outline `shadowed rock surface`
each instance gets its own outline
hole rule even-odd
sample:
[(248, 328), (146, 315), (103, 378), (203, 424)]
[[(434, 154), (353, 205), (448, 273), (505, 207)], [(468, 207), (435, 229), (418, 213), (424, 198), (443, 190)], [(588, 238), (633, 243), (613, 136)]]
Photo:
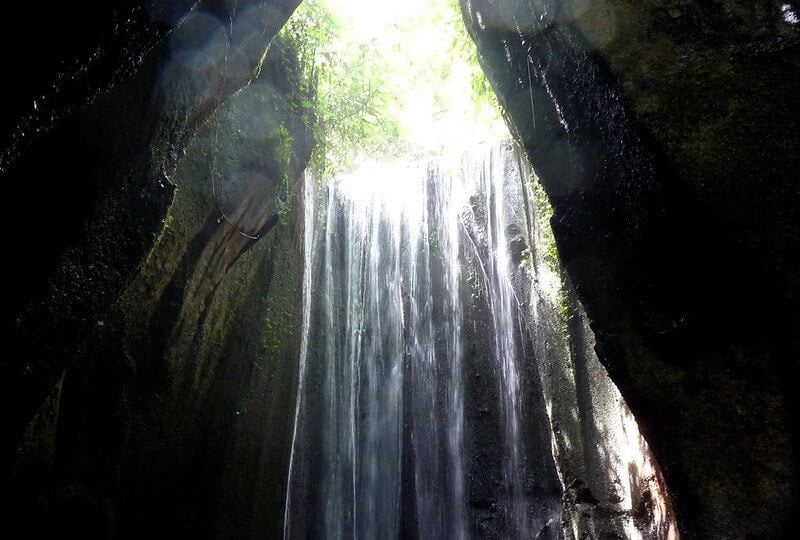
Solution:
[[(312, 111), (297, 106), (304, 100), (294, 50), (274, 38), (299, 1), (242, 0), (186, 2), (111, 2), (89, 13), (16, 7), (17, 17), (38, 19), (43, 39), (60, 52), (43, 54), (42, 70), (12, 93), (13, 108), (3, 117), (4, 135), (11, 134), (0, 160), (3, 178), (12, 191), (11, 221), (25, 224), (26, 232), (10, 239), (20, 261), (11, 270), (15, 286), (3, 312), (3, 332), (12, 352), (0, 364), (2, 407), (2, 512), (6, 526), (23, 525), (30, 533), (136, 537), (167, 532), (215, 537), (275, 535), (280, 530), (294, 382), (302, 252), (301, 186), (311, 149)], [(31, 63), (33, 52), (13, 62)]]
[(477, 44), (483, 66), (555, 209), (552, 223), (560, 255), (592, 323), (600, 358), (636, 415), (666, 475), (684, 534), (705, 537), (779, 536), (794, 529), (797, 500), (794, 404), (798, 354), (800, 265), (798, 131), (800, 35), (794, 6), (779, 2), (512, 1), (476, 0), (462, 2), (468, 26)]

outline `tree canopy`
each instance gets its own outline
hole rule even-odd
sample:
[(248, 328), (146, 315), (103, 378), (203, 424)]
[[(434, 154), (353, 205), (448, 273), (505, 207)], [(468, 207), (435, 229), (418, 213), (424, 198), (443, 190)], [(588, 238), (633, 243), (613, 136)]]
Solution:
[(315, 137), (317, 146), (311, 163), (315, 173), (329, 177), (352, 169), (365, 160), (425, 158), (450, 150), (462, 152), (467, 145), (497, 134), (503, 128), (495, 97), (477, 62), (475, 48), (465, 29), (457, 0), (409, 0), (405, 2), (379, 2), (364, 0), (305, 0), (284, 29), (284, 36), (293, 41), (298, 51), (303, 79), (308, 83), (306, 107), (313, 107), (316, 113)]

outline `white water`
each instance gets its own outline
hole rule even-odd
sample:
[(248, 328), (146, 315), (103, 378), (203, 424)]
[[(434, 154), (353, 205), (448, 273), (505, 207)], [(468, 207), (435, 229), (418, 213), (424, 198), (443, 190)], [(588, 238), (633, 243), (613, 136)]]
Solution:
[[(324, 199), (324, 227), (311, 204), (306, 207), (305, 311), (298, 405), (287, 494), (285, 537), (392, 538), (411, 528), (421, 537), (467, 538), (471, 529), (468, 503), (465, 442), (464, 366), (465, 296), (481, 297), (489, 314), (486, 365), (476, 367), (491, 378), (497, 402), (490, 410), (500, 435), (495, 459), (497, 471), (486, 490), (491, 493), (490, 525), (505, 537), (526, 537), (532, 525), (523, 483), (527, 468), (521, 457), (519, 418), (520, 359), (518, 307), (509, 275), (511, 265), (504, 212), (503, 162), (485, 148), (474, 159), (465, 159), (452, 175), (432, 166), (372, 165), (330, 184), (317, 198)], [(461, 273), (466, 261), (479, 270), (480, 279), (469, 283)], [(473, 468), (483, 465), (471, 458)]]

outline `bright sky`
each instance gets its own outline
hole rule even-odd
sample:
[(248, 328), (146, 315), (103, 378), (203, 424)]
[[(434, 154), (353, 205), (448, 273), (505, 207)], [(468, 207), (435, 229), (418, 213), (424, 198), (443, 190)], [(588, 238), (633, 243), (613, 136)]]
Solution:
[(402, 2), (387, 0), (328, 0), (329, 6), (342, 16), (343, 20), (347, 21), (354, 31), (353, 39), (357, 41), (366, 42), (379, 37), (393, 24), (406, 22), (425, 12), (425, 8), (430, 6), (430, 0), (406, 0)]

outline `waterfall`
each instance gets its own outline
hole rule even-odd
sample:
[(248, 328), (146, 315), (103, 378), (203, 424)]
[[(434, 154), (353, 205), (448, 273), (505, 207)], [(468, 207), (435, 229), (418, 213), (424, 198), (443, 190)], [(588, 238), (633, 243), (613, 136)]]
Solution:
[(432, 169), (417, 178), (428, 180), (414, 188), (418, 196), (413, 208), (408, 208), (408, 255), (407, 259), (410, 353), (412, 429), (414, 463), (415, 507), (420, 536), (433, 535), (437, 530), (453, 538), (466, 536), (464, 488), (462, 455), (463, 431), (463, 393), (461, 377), (462, 348), (461, 323), (463, 314), (459, 301), (459, 267), (453, 262), (458, 260), (458, 217), (454, 200), (457, 193), (452, 187), (452, 178), (439, 175)]
[[(515, 538), (528, 537), (550, 519), (558, 505), (552, 456), (524, 445), (520, 426), (523, 370), (519, 364), (525, 360), (519, 304), (512, 283), (513, 263), (507, 235), (506, 204), (519, 205), (519, 200), (508, 201), (508, 182), (519, 184), (506, 170), (516, 154), (508, 145), (472, 152), (451, 170), (437, 164), (371, 164), (350, 175), (334, 180), (316, 194), (308, 187), (307, 197), (321, 202), (306, 205), (305, 318), (296, 422), (287, 492), (285, 537), (388, 538), (409, 534), (423, 538), (464, 538), (475, 535)], [(539, 429), (535, 448), (550, 448), (548, 429)], [(537, 384), (526, 384), (530, 394), (540, 395)], [(545, 418), (544, 406), (530, 415)]]
[(371, 164), (319, 187), (306, 178), (304, 311), (297, 405), (287, 487), (284, 536), (288, 538), (542, 538), (599, 536), (652, 537), (669, 511), (665, 503), (648, 514), (635, 514), (633, 506), (645, 496), (666, 501), (654, 464), (625, 404), (595, 356), (588, 320), (561, 275), (541, 193), (534, 193), (534, 176), (513, 144), (502, 144), (469, 151), (458, 163)]

